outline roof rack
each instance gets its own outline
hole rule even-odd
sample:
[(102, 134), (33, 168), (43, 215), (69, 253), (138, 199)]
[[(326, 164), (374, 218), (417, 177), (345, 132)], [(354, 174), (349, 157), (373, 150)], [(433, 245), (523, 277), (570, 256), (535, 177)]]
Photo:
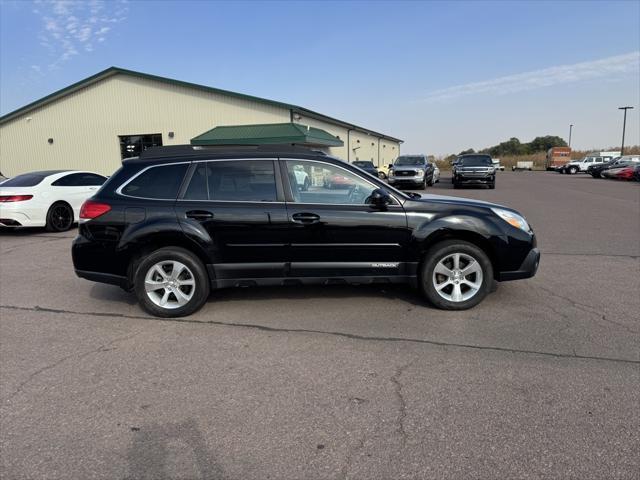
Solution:
[(308, 147), (292, 144), (278, 144), (258, 145), (252, 146), (242, 145), (236, 146), (232, 145), (210, 146), (186, 145), (178, 145), (151, 147), (141, 153), (138, 158), (144, 159), (191, 156), (200, 156), (208, 153), (237, 152), (270, 152), (293, 153), (313, 153), (323, 155), (327, 154), (321, 151), (312, 149)]

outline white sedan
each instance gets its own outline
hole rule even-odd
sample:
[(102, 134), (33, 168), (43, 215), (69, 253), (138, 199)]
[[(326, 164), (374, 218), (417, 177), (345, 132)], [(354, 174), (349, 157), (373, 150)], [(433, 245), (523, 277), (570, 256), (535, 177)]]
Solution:
[(27, 173), (11, 178), (0, 184), (0, 227), (45, 227), (51, 231), (66, 231), (77, 221), (82, 203), (88, 198), (94, 195), (101, 185), (106, 181), (106, 177), (92, 172), (52, 170)]

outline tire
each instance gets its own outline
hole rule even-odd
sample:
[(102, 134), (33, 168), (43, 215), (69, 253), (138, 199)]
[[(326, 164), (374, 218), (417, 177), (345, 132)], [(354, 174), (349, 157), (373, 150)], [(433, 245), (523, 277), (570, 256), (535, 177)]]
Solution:
[(74, 222), (73, 210), (70, 205), (64, 202), (55, 202), (49, 209), (46, 216), (46, 230), (53, 232), (61, 232), (69, 230), (72, 226)]
[(573, 166), (569, 168), (568, 171), (569, 174), (576, 174), (578, 172), (578, 168), (574, 166)]
[[(155, 251), (148, 255), (139, 263), (133, 276), (134, 291), (142, 308), (152, 315), (165, 318), (187, 316), (199, 310), (208, 299), (210, 288), (209, 279), (203, 264), (194, 254), (187, 250), (179, 247), (165, 247)], [(146, 285), (151, 283), (159, 285), (157, 289), (147, 292)], [(160, 285), (168, 281), (176, 282), (166, 288)], [(178, 270), (178, 277), (174, 279), (175, 271)], [(167, 306), (162, 306), (163, 299)], [(173, 262), (178, 262), (178, 266)]]
[(453, 188), (456, 189), (458, 189), (459, 188), (459, 184), (455, 182), (453, 184)]
[[(473, 307), (480, 303), (490, 292), (494, 281), (492, 264), (485, 252), (472, 243), (460, 240), (449, 240), (434, 245), (427, 253), (421, 266), (420, 289), (429, 302), (437, 308), (447, 310), (465, 310)], [(464, 276), (460, 276), (466, 267), (471, 267), (471, 272)], [(451, 278), (443, 273), (448, 265), (447, 271), (453, 272)], [(454, 261), (457, 254), (458, 258), (458, 267), (456, 272)], [(435, 285), (444, 285), (438, 293)], [(436, 267), (441, 271), (436, 273)]]
[(378, 171), (378, 178), (384, 180), (388, 177), (386, 175), (385, 173), (380, 171), (379, 173)]
[(489, 185), (489, 189), (495, 189), (495, 181), (490, 184)]

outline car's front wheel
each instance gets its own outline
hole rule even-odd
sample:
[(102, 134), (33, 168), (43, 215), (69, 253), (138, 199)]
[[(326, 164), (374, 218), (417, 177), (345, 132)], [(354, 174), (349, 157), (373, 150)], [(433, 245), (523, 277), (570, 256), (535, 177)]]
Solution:
[(378, 173), (378, 177), (383, 180), (387, 178), (386, 174), (384, 172), (380, 171)]
[(578, 168), (574, 166), (573, 166), (569, 168), (568, 171), (569, 174), (576, 174), (578, 172)]
[(461, 240), (448, 240), (435, 245), (427, 254), (422, 265), (420, 286), (423, 293), (431, 304), (441, 309), (452, 310), (464, 310), (473, 307), (482, 301), (490, 291), (493, 283), (493, 270), (491, 262), (485, 252), (475, 245)]
[(209, 280), (204, 265), (195, 255), (185, 249), (177, 247), (165, 247), (153, 252), (142, 260), (137, 266), (134, 276), (134, 290), (141, 305), (146, 311), (155, 316), (162, 317), (179, 317), (189, 315), (201, 308), (208, 298), (210, 290)]

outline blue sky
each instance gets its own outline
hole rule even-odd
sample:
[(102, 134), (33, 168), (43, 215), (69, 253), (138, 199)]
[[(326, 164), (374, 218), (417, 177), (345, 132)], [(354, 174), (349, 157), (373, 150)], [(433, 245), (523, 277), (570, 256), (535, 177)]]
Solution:
[(575, 124), (572, 146), (585, 149), (620, 145), (622, 118), (617, 106), (633, 105), (627, 120), (627, 144), (640, 144), (640, 1), (571, 2), (325, 2), (91, 1), (43, 1), (3, 1), (0, 5), (0, 110), (3, 114), (112, 65), (293, 103), (404, 139), (403, 151), (443, 155), (470, 147), (481, 148), (515, 136), (526, 142), (541, 134), (568, 136), (568, 124)]

